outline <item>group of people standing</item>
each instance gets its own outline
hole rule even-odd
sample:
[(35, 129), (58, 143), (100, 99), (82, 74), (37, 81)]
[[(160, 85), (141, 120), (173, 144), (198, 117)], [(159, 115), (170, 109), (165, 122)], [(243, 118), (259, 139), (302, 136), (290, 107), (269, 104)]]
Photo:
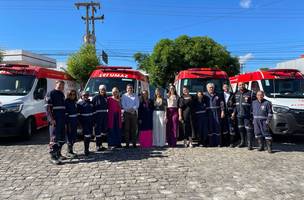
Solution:
[(129, 149), (130, 141), (135, 149), (138, 141), (142, 148), (148, 148), (153, 146), (162, 147), (167, 143), (169, 147), (175, 147), (179, 138), (183, 138), (185, 147), (193, 147), (193, 137), (198, 138), (200, 146), (226, 146), (235, 147), (236, 137), (238, 132), (241, 138), (238, 147), (243, 147), (247, 144), (249, 150), (253, 150), (253, 133), (255, 133), (259, 146), (258, 150), (264, 150), (264, 140), (266, 140), (268, 151), (271, 152), (271, 136), (268, 126), (272, 116), (271, 103), (264, 99), (264, 94), (261, 90), (256, 94), (246, 89), (244, 83), (239, 83), (237, 93), (230, 93), (228, 84), (223, 84), (223, 93), (215, 93), (215, 85), (211, 83), (207, 84), (207, 92), (198, 91), (195, 96), (190, 95), (189, 90), (185, 85), (182, 91), (182, 95), (178, 96), (174, 86), (170, 85), (166, 99), (161, 93), (161, 89), (156, 89), (154, 99), (149, 99), (149, 94), (147, 90), (143, 90), (140, 97), (134, 93), (132, 85), (127, 85), (125, 94), (121, 96), (118, 87), (112, 88), (112, 96), (107, 97), (105, 85), (99, 85), (99, 93), (90, 100), (88, 92), (83, 92), (79, 101), (77, 97), (77, 92), (73, 90), (69, 91), (66, 98), (64, 94), (64, 81), (57, 81), (55, 89), (48, 93), (46, 97), (47, 113), (50, 126), (50, 151), (52, 164), (60, 164), (65, 157), (61, 154), (62, 146), (67, 142), (68, 149), (67, 156), (72, 157), (76, 156), (73, 150), (73, 146), (76, 141), (77, 127), (80, 122), (84, 138), (84, 154), (89, 155), (90, 141), (95, 134), (96, 151), (102, 151), (106, 149), (103, 145), (107, 137), (108, 148), (121, 148), (122, 138), (124, 134), (125, 147)]

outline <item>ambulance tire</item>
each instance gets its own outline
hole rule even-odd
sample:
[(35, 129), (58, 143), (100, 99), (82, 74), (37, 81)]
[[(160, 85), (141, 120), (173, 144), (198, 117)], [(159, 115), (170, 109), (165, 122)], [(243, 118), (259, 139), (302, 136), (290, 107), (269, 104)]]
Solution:
[(30, 117), (31, 118), (29, 118), (25, 121), (24, 130), (23, 138), (26, 140), (30, 140), (32, 136), (35, 132), (36, 130), (35, 123), (34, 119)]

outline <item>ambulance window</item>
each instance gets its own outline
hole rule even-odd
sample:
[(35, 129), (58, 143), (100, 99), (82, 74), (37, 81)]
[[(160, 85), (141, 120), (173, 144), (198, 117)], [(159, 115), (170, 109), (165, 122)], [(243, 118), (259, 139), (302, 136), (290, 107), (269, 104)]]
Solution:
[(39, 93), (40, 93), (40, 95), (39, 99), (45, 98), (43, 97), (45, 96), (47, 89), (47, 80), (44, 78), (40, 78), (37, 83), (37, 85), (35, 89), (34, 94), (35, 95)]
[(259, 85), (257, 81), (253, 81), (251, 84), (251, 90), (255, 92), (255, 93), (259, 91), (260, 89)]

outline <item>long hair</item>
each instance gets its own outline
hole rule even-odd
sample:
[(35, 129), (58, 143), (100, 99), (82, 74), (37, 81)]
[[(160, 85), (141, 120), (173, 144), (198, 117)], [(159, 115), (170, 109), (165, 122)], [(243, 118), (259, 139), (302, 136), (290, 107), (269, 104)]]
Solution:
[(148, 101), (149, 99), (149, 94), (147, 90), (143, 90), (141, 93), (140, 101), (143, 102), (144, 101), (143, 94), (145, 92), (146, 92), (148, 96), (147, 99)]
[(177, 94), (176, 87), (174, 85), (170, 85), (168, 93), (167, 92), (168, 98), (172, 95), (170, 89), (172, 86), (174, 89), (174, 95), (179, 96)]
[(68, 91), (66, 97), (66, 99), (70, 99), (71, 94), (74, 93), (75, 93), (75, 97), (74, 101), (77, 101), (78, 99), (77, 93), (76, 90), (72, 89)]

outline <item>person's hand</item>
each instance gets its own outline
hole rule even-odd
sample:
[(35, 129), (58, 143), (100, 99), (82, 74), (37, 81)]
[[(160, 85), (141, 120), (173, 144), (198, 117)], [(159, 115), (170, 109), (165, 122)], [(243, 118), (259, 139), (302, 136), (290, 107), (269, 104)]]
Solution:
[(53, 118), (50, 122), (51, 126), (55, 126), (56, 124), (56, 122)]
[(168, 120), (165, 116), (164, 121), (166, 124), (168, 121)]
[(183, 119), (182, 116), (179, 116), (179, 121), (183, 123)]
[(225, 119), (225, 114), (222, 110), (221, 115), (222, 120), (224, 117)]
[(234, 120), (235, 118), (235, 113), (233, 112), (231, 116), (231, 119)]

